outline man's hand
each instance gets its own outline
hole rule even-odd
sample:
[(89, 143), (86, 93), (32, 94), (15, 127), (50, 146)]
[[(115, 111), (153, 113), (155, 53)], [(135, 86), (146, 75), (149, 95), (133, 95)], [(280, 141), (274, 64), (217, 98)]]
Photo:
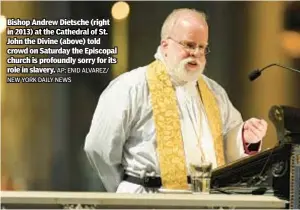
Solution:
[(256, 143), (257, 143), (262, 140), (262, 138), (266, 135), (267, 127), (268, 125), (266, 121), (262, 119), (261, 120), (256, 118), (252, 118), (246, 121), (245, 122), (243, 128), (243, 136), (245, 143), (251, 144)]

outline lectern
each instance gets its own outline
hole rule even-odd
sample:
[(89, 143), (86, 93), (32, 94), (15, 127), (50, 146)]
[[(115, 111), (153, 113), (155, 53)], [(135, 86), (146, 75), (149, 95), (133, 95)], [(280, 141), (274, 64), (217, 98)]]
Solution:
[(238, 194), (267, 195), (265, 194), (273, 195), (281, 199), (288, 201), (290, 209), (300, 209), (300, 109), (286, 106), (272, 106), (269, 112), (269, 117), (276, 129), (277, 135), (278, 143), (275, 147), (262, 152), (256, 155), (239, 160), (223, 167), (218, 168), (213, 171), (211, 187), (213, 193)]

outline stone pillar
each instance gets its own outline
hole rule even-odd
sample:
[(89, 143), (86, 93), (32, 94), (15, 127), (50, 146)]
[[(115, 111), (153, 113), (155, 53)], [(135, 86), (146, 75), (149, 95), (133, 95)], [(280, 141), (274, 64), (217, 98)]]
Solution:
[[(244, 43), (247, 47), (247, 51), (244, 58), (244, 66), (245, 76), (253, 69), (263, 67), (269, 64), (274, 63), (285, 65), (289, 65), (289, 61), (285, 55), (281, 46), (281, 34), (284, 29), (284, 16), (285, 2), (247, 2), (247, 14), (249, 15), (245, 24), (245, 30), (249, 30)], [(271, 67), (273, 68), (266, 71), (256, 80), (252, 82), (246, 82), (244, 88), (245, 104), (242, 106), (246, 107), (246, 117), (254, 117), (266, 119), (269, 124), (267, 136), (264, 141), (263, 148), (273, 147), (277, 143), (277, 139), (274, 126), (268, 118), (268, 114), (269, 110), (272, 105), (287, 104), (291, 105), (295, 103), (296, 94), (293, 85), (296, 81), (293, 79), (294, 75), (277, 67)]]

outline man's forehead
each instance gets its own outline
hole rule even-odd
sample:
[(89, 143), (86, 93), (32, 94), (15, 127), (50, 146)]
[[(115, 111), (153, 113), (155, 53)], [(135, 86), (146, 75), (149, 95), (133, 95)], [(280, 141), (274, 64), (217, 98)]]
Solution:
[(206, 23), (205, 20), (198, 18), (200, 17), (191, 16), (187, 16), (189, 17), (185, 17), (178, 19), (177, 23), (174, 29), (175, 34), (178, 39), (184, 39), (194, 41), (206, 42), (209, 41), (205, 39), (207, 39), (208, 28)]

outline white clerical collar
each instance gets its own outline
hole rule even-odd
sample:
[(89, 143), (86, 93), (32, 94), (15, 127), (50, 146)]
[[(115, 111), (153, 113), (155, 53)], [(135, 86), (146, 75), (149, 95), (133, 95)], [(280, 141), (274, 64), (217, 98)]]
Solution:
[(160, 46), (158, 46), (157, 50), (154, 56), (154, 58), (161, 61), (166, 67), (169, 75), (170, 75), (172, 84), (175, 86), (196, 86), (197, 82), (197, 80), (191, 82), (187, 82), (180, 80), (181, 79), (177, 77), (172, 73), (174, 72), (170, 71), (166, 64), (163, 56), (161, 52)]

